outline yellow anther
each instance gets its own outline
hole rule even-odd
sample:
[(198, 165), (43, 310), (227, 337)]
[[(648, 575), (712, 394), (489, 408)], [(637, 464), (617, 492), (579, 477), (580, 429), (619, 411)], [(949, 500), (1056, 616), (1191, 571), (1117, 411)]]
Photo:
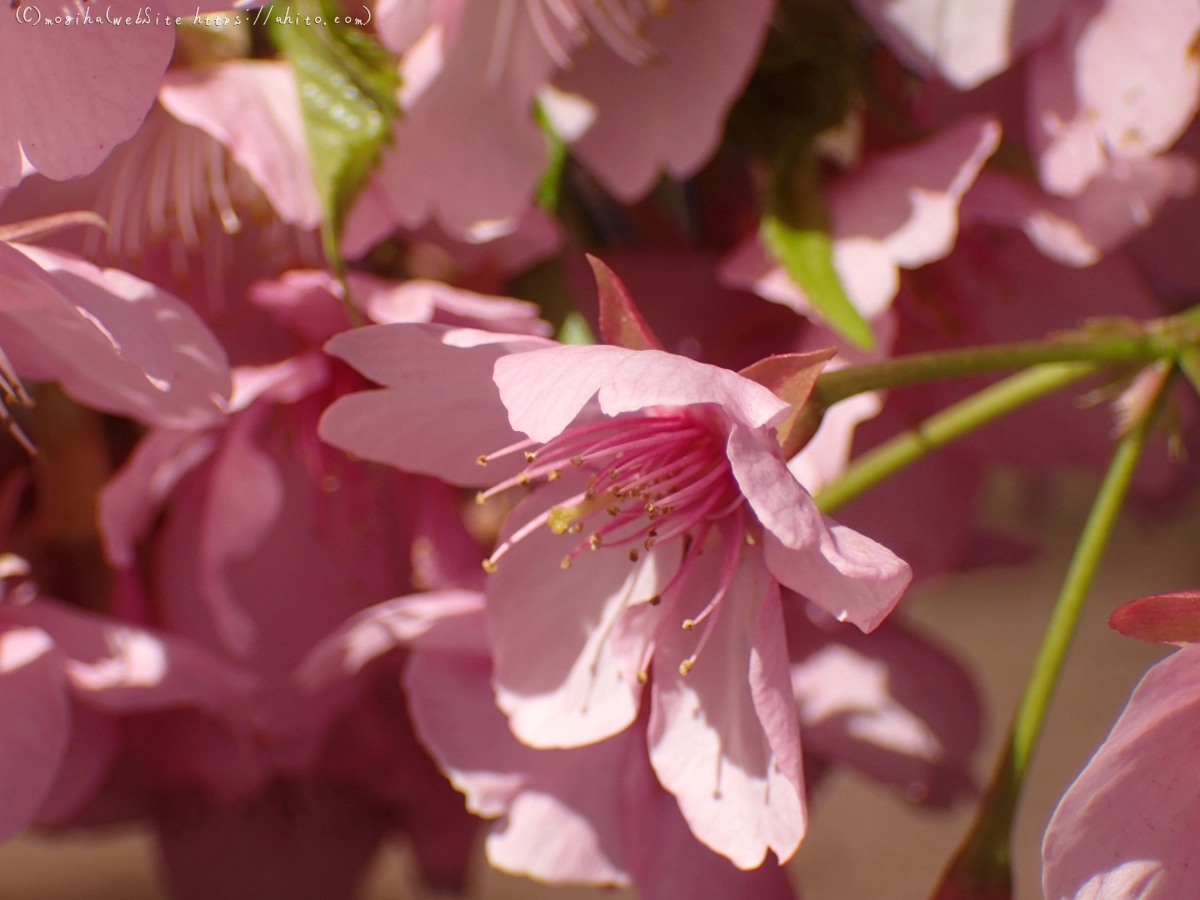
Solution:
[(695, 658), (691, 657), (681, 662), (679, 668), (679, 673), (683, 676), (688, 675), (695, 663)]
[(526, 486), (530, 484), (531, 480), (530, 477), (525, 473), (523, 472), (518, 474), (517, 479), (518, 485), (522, 486)]
[(564, 557), (560, 563), (560, 568), (564, 570), (570, 569), (572, 565), (572, 559), (568, 556)]
[(480, 491), (475, 495), (475, 500), (476, 504), (481, 505), (485, 503), (487, 498), (485, 492)]
[(497, 568), (495, 561), (490, 558), (485, 558), (481, 564), (484, 571), (490, 574), (495, 572)]
[(568, 533), (577, 534), (583, 530), (584, 526), (584, 521), (576, 521), (567, 529)]
[(577, 467), (582, 466), (583, 462), (583, 459), (581, 455), (577, 455), (570, 457), (570, 462)]
[(527, 462), (532, 462), (536, 460), (536, 453), (528, 451), (524, 451), (524, 456)]
[(656, 606), (660, 604), (662, 599), (660, 595), (654, 595), (646, 601), (652, 606)]
[(589, 546), (593, 551), (599, 548), (602, 543), (602, 539), (601, 535), (597, 533), (593, 533), (589, 538)]
[(561, 471), (556, 469), (550, 471), (547, 476), (547, 481), (552, 482), (558, 479), (561, 475)]
[(636, 674), (636, 678), (639, 684), (643, 684), (647, 683), (648, 679), (648, 673), (644, 670), (639, 670)]
[(696, 622), (692, 619), (688, 618), (683, 620), (682, 625), (683, 630), (690, 630), (694, 629)]
[(480, 466), (486, 466), (488, 462), (488, 458), (486, 454), (482, 454), (477, 457), (477, 464)]
[(607, 513), (611, 516), (617, 516), (620, 512), (620, 506), (617, 504), (612, 504), (607, 507)]
[(648, 502), (645, 506), (645, 511), (648, 515), (652, 517), (657, 514), (658, 510), (652, 502)]
[(582, 513), (578, 506), (562, 507), (556, 506), (552, 508), (548, 516), (547, 524), (553, 534), (565, 534)]

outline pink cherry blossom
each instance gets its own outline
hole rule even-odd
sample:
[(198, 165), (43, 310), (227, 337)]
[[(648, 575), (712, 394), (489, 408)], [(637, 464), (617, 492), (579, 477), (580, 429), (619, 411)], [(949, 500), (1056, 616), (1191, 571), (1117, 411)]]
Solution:
[(724, 116), (748, 76), (773, 9), (768, 0), (755, 0), (734, 10), (716, 0), (702, 0), (665, 11), (647, 3), (560, 3), (466, 0), (443, 0), (437, 3), (380, 5), (381, 34), (394, 50), (406, 53), (401, 67), (406, 83), (399, 95), (406, 114), (394, 127), (395, 145), (385, 151), (378, 181), (398, 222), (407, 227), (418, 227), (431, 217), (453, 237), (471, 236), (480, 228), (518, 219), (529, 204), (546, 160), (545, 138), (531, 115), (534, 101), (553, 83), (570, 106), (585, 109), (584, 122), (594, 119), (591, 132), (578, 142), (578, 156), (615, 195), (627, 200), (643, 195), (664, 170), (676, 177), (689, 176), (712, 155), (720, 136)]
[(1200, 824), (1194, 786), (1199, 776), (1194, 749), (1200, 734), (1200, 648), (1188, 646), (1152, 667), (1142, 679), (1109, 736), (1065, 794), (1048, 826), (1043, 847), (1043, 885), (1046, 897), (1055, 900), (1122, 900), (1134, 896), (1148, 900), (1184, 900), (1195, 895), (1200, 885), (1194, 862), (1196, 839)]
[[(788, 690), (778, 584), (794, 588), (837, 617), (871, 630), (886, 616), (910, 578), (907, 566), (875, 543), (824, 519), (784, 464), (770, 429), (790, 408), (769, 390), (730, 371), (663, 353), (612, 346), (559, 346), (534, 339), (416, 325), (393, 325), (340, 334), (326, 347), (387, 389), (341, 399), (322, 416), (321, 436), (358, 455), (465, 484), (491, 485), (480, 501), (520, 485), (542, 484), (509, 515), (500, 543), (485, 563), (498, 701), (518, 738), (535, 748), (573, 747), (619, 734), (635, 720), (652, 662), (650, 757), (659, 779), (676, 797), (693, 833), (745, 869), (759, 864), (768, 847), (786, 859), (804, 833), (797, 723)], [(755, 827), (730, 828), (730, 810)]]

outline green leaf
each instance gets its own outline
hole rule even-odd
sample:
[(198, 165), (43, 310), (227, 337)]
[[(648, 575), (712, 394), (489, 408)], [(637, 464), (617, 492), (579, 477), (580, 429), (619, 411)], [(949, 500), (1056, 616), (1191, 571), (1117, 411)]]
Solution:
[(1193, 346), (1183, 349), (1178, 358), (1179, 366), (1194, 389), (1200, 395), (1200, 348)]
[(534, 109), (535, 120), (545, 137), (547, 148), (547, 162), (537, 189), (536, 198), (537, 205), (544, 211), (553, 214), (557, 209), (561, 193), (561, 182), (567, 156), (567, 144), (552, 128), (540, 102), (535, 102)]
[(571, 311), (566, 316), (557, 337), (558, 341), (563, 344), (580, 345), (590, 345), (596, 343), (596, 338), (586, 319), (576, 311)]
[(832, 261), (832, 243), (827, 232), (816, 229), (799, 229), (789, 225), (776, 216), (767, 215), (761, 223), (760, 236), (769, 253), (783, 266), (790, 276), (804, 291), (813, 307), (838, 334), (860, 348), (869, 349), (875, 344), (871, 328), (844, 292)]
[[(342, 12), (333, 0), (299, 0), (294, 24), (271, 22), (272, 38), (295, 70), (306, 137), (316, 186), (322, 207), (323, 240), (328, 261), (339, 276), (343, 269), (339, 246), (345, 214), (391, 136), (391, 122), (399, 112), (394, 93), (400, 82), (394, 59), (371, 37), (352, 27), (332, 22)], [(313, 24), (302, 24), (306, 18)]]

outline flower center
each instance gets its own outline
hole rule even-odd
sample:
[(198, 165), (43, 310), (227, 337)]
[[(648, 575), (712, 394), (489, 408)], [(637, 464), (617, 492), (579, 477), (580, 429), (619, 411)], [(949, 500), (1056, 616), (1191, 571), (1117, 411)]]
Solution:
[(496, 571), (498, 561), (519, 542), (545, 525), (555, 534), (590, 534), (580, 538), (560, 564), (566, 570), (583, 551), (625, 547), (632, 563), (656, 544), (682, 538), (681, 566), (649, 604), (666, 603), (660, 624), (646, 647), (638, 678), (643, 682), (662, 627), (676, 617), (669, 612), (680, 603), (686, 584), (715, 527), (720, 524), (721, 566), (714, 593), (701, 611), (681, 622), (686, 631), (705, 623), (694, 652), (679, 667), (686, 676), (709, 639), (740, 560), (742, 543), (750, 541), (743, 509), (744, 497), (732, 473), (721, 432), (686, 410), (670, 410), (654, 414), (627, 416), (571, 427), (544, 445), (528, 439), (477, 459), (480, 465), (522, 451), (527, 463), (521, 472), (476, 495), (478, 503), (513, 487), (553, 481), (572, 469), (590, 469), (585, 489), (520, 525), (482, 564), (488, 573)]
[(523, 451), (527, 464), (520, 473), (476, 495), (479, 503), (505, 490), (542, 481), (555, 481), (571, 468), (591, 469), (585, 490), (554, 506), (517, 529), (483, 564), (486, 571), (495, 571), (497, 561), (518, 542), (545, 524), (555, 534), (580, 534), (591, 524), (592, 530), (561, 561), (565, 570), (583, 550), (604, 547), (628, 547), (629, 560), (637, 562), (641, 551), (694, 530), (707, 532), (708, 525), (729, 515), (743, 500), (730, 468), (721, 437), (709, 425), (686, 413), (629, 416), (572, 427), (543, 445), (528, 439), (479, 458), (479, 464)]

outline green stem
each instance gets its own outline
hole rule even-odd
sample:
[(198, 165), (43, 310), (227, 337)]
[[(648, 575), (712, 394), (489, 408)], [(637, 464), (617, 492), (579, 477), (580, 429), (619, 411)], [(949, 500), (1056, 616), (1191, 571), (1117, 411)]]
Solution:
[(815, 497), (818, 506), (824, 513), (832, 512), (886, 478), (932, 451), (976, 428), (1016, 408), (1096, 371), (1099, 367), (1097, 363), (1068, 362), (1036, 366), (998, 382), (932, 416), (916, 428), (898, 435), (856, 459), (839, 478), (825, 487)]
[(1024, 778), (1084, 602), (1151, 428), (1161, 410), (1171, 378), (1166, 377), (1153, 403), (1119, 441), (1075, 550), (1028, 681), (1010, 727), (1005, 752), (996, 769), (972, 831), (947, 870), (936, 896), (937, 900), (1011, 897), (1010, 837)]
[(1104, 364), (1141, 363), (1172, 355), (1177, 351), (1170, 341), (1152, 333), (1140, 335), (1096, 338), (1075, 336), (1069, 338), (1010, 343), (915, 354), (825, 372), (818, 379), (812, 395), (826, 408), (849, 397), (869, 391), (888, 389), (942, 379), (1020, 369), (1048, 363), (1089, 362)]

